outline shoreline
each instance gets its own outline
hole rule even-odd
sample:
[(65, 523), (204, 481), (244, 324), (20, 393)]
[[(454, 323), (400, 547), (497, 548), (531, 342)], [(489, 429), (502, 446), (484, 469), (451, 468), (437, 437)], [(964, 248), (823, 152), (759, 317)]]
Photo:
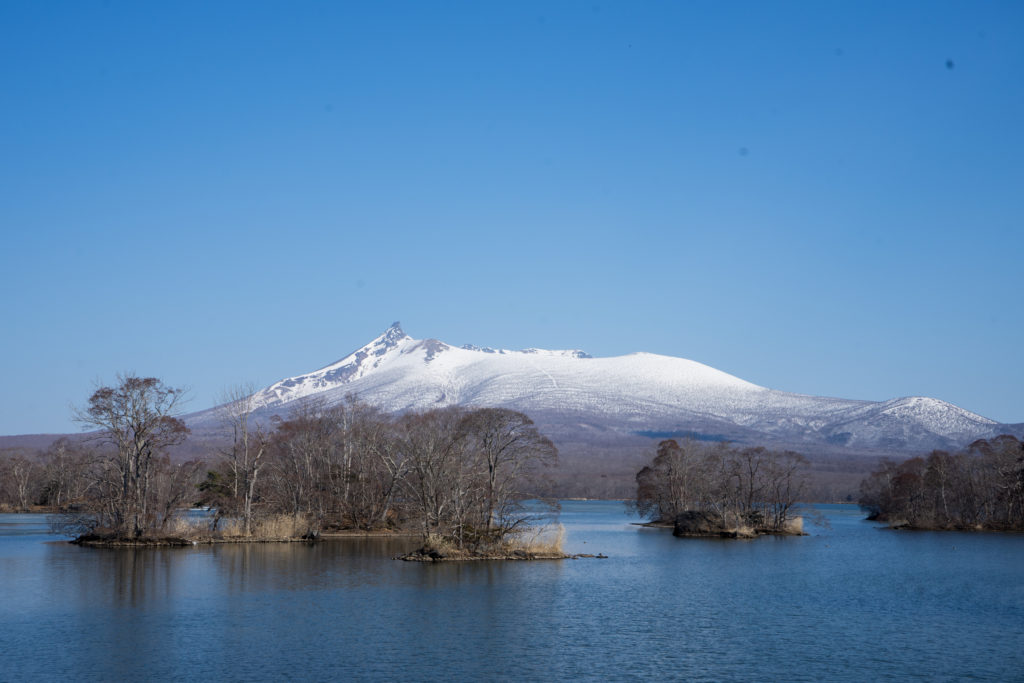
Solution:
[(803, 530), (802, 518), (797, 518), (799, 522), (794, 530), (780, 529), (779, 530), (754, 527), (742, 527), (728, 528), (711, 526), (704, 528), (699, 525), (691, 525), (689, 530), (681, 530), (677, 523), (659, 520), (631, 523), (633, 525), (645, 528), (671, 530), (673, 535), (678, 538), (736, 539), (753, 539), (762, 536), (805, 536), (810, 535)]
[(393, 538), (397, 539), (418, 538), (418, 533), (398, 531), (370, 530), (340, 530), (320, 533), (314, 536), (284, 537), (249, 537), (237, 536), (226, 537), (204, 536), (188, 537), (170, 535), (166, 536), (144, 537), (138, 539), (122, 538), (113, 538), (89, 535), (69, 540), (68, 543), (85, 547), (130, 548), (157, 547), (182, 547), (223, 544), (280, 543), (309, 543), (354, 538)]
[(392, 559), (410, 562), (432, 563), (441, 562), (486, 561), (533, 561), (556, 560), (597, 559), (607, 559), (608, 556), (600, 553), (596, 554), (583, 553), (577, 554), (555, 553), (533, 553), (522, 551), (515, 551), (508, 553), (479, 553), (462, 553), (447, 556), (434, 553), (425, 553), (420, 550), (415, 552), (397, 556)]

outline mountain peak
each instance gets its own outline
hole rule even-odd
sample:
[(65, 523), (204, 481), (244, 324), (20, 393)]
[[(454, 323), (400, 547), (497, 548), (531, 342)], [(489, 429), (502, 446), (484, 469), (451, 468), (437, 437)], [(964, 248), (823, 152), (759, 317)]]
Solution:
[(403, 330), (399, 321), (396, 321), (390, 325), (379, 338), (387, 343), (394, 343), (408, 337), (408, 336)]

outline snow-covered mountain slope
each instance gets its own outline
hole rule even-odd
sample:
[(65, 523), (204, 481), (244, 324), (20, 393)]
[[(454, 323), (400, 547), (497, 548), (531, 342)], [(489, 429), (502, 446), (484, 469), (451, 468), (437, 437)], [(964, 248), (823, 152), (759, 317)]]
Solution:
[[(818, 397), (788, 393), (761, 387), (694, 361), (646, 353), (598, 359), (576, 350), (556, 351), (533, 349), (514, 351), (467, 346), (459, 348), (434, 339), (411, 339), (396, 322), (378, 338), (341, 360), (316, 371), (277, 382), (253, 396), (261, 414), (286, 414), (295, 401), (314, 399), (331, 405), (351, 394), (391, 412), (455, 405), (508, 407), (544, 417), (544, 422), (598, 426), (622, 432), (697, 432), (748, 442), (757, 441), (903, 450), (956, 447), (1000, 432), (995, 422), (934, 398), (913, 397), (877, 402)], [(200, 422), (210, 417), (208, 411), (192, 416)]]

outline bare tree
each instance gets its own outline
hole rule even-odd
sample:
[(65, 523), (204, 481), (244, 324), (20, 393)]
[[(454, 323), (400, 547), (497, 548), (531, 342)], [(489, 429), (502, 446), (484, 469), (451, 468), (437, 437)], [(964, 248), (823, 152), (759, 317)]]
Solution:
[(118, 376), (117, 387), (101, 386), (92, 394), (86, 407), (77, 411), (76, 418), (86, 429), (97, 428), (96, 440), (112, 449), (106, 461), (105, 481), (110, 485), (97, 512), (103, 514), (103, 521), (117, 535), (137, 538), (154, 525), (155, 506), (153, 484), (157, 460), (169, 447), (182, 443), (188, 432), (185, 424), (176, 417), (185, 391), (169, 387), (157, 378), (141, 378), (132, 374)]
[(57, 509), (61, 509), (82, 499), (92, 484), (88, 475), (92, 459), (91, 452), (67, 438), (60, 438), (52, 443), (41, 455), (45, 481), (43, 493), (46, 504)]
[[(305, 402), (296, 407), (285, 420), (277, 419), (269, 440), (265, 473), (257, 490), (264, 510), (295, 515), (308, 514), (313, 525), (312, 532), (331, 527), (370, 529), (398, 522), (397, 509), (401, 506), (400, 485), (409, 467), (394, 419), (352, 397), (347, 397), (344, 402), (330, 407), (316, 402)], [(203, 486), (216, 489), (220, 483), (212, 481)]]
[(521, 509), (519, 503), (527, 494), (523, 491), (529, 480), (538, 475), (543, 468), (553, 465), (557, 458), (557, 450), (551, 441), (539, 433), (532, 420), (523, 413), (500, 408), (483, 408), (471, 411), (463, 420), (460, 429), (466, 436), (468, 454), (480, 461), (484, 475), (481, 513), (484, 535), (487, 540), (496, 540), (525, 522), (526, 518), (517, 512)]
[(767, 451), (766, 460), (763, 470), (764, 476), (763, 492), (764, 490), (762, 515), (768, 527), (774, 529), (782, 529), (790, 517), (793, 509), (797, 504), (806, 487), (806, 479), (804, 472), (807, 462), (801, 454), (791, 451)]
[[(453, 502), (465, 492), (461, 489), (465, 482), (467, 473), (458, 469), (464, 443), (459, 426), (463, 418), (463, 410), (453, 407), (404, 415), (399, 422), (400, 446), (408, 465), (407, 476), (402, 480), (406, 501), (419, 519), (424, 537), (434, 534), (448, 534), (453, 532), (450, 525)], [(462, 529), (455, 529), (458, 535)]]
[(674, 519), (676, 515), (696, 505), (692, 493), (698, 486), (694, 480), (695, 464), (697, 446), (691, 442), (685, 441), (681, 446), (676, 440), (670, 439), (659, 442), (655, 457), (650, 465), (641, 469), (636, 476), (637, 486), (637, 496), (634, 502), (634, 508), (642, 515), (648, 515), (668, 521)]
[(339, 409), (345, 413), (343, 434), (342, 463), (344, 478), (342, 502), (347, 522), (354, 528), (369, 529), (387, 524), (390, 515), (394, 515), (400, 481), (405, 474), (407, 465), (397, 441), (392, 420), (378, 410), (350, 397)]
[(263, 466), (269, 440), (262, 427), (254, 418), (253, 413), (257, 406), (254, 401), (255, 387), (251, 385), (233, 387), (225, 392), (220, 410), (222, 421), (231, 432), (232, 438), (230, 447), (223, 453), (230, 478), (232, 495), (242, 519), (244, 535), (249, 536), (252, 531), (253, 505), (258, 478)]
[(169, 522), (172, 521), (180, 508), (190, 506), (196, 499), (198, 486), (204, 466), (203, 462), (194, 460), (178, 464), (172, 463), (165, 454), (154, 462), (154, 473), (152, 483), (154, 505), (155, 507), (153, 518), (161, 531), (165, 530)]
[(14, 448), (6, 451), (0, 459), (0, 481), (3, 485), (1, 492), (6, 503), (22, 511), (27, 510), (39, 498), (42, 480), (42, 469), (38, 462), (34, 459), (32, 451), (22, 448)]
[(287, 420), (278, 420), (270, 442), (268, 468), (269, 480), (263, 488), (275, 510), (297, 516), (308, 515), (311, 526), (310, 533), (318, 533), (332, 507), (333, 487), (330, 481), (331, 473), (332, 452), (336, 444), (336, 424), (329, 414), (329, 410), (318, 402), (309, 401), (298, 404), (291, 412)]

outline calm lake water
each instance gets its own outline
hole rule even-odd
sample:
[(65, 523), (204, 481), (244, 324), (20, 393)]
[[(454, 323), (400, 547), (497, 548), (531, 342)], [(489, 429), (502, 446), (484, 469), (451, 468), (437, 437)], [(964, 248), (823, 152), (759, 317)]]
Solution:
[(390, 560), (410, 546), (408, 539), (346, 539), (316, 544), (221, 545), (183, 549), (116, 550), (77, 548), (48, 535), (45, 516), (0, 514), (0, 680), (349, 680), (654, 680), (1024, 680), (1024, 535), (881, 531), (851, 506), (822, 506), (830, 528), (809, 527), (810, 537), (728, 541), (674, 538), (667, 531), (633, 527), (620, 502), (565, 502), (561, 514), (569, 552), (606, 553), (610, 559), (425, 565)]

